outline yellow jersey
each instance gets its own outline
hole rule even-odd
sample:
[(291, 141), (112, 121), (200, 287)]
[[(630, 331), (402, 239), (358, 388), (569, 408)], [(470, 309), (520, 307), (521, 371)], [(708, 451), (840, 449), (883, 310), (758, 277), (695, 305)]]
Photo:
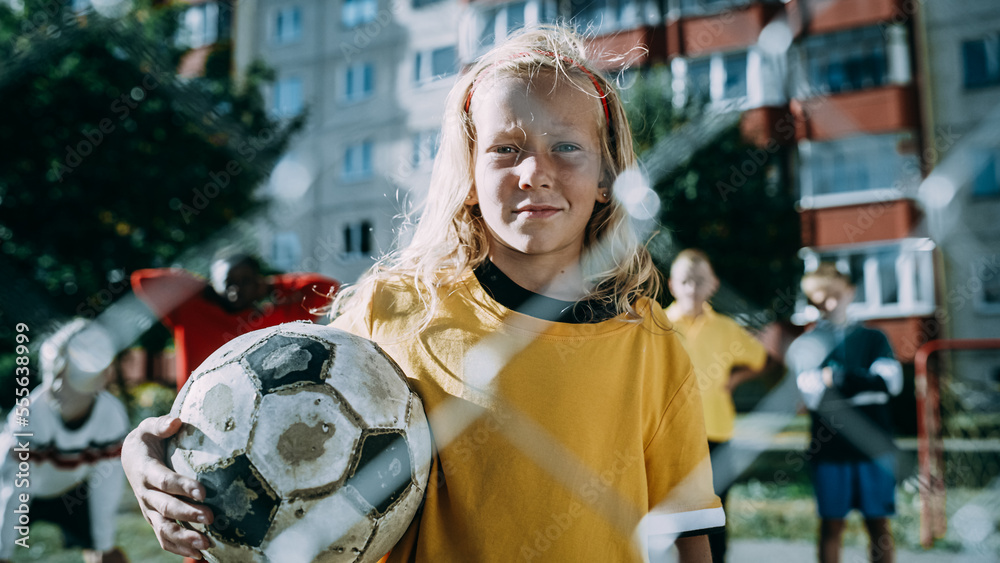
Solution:
[(425, 404), (436, 448), (424, 504), (402, 539), (390, 553), (389, 562), (641, 561), (634, 539), (641, 521), (655, 533), (690, 534), (724, 525), (724, 514), (713, 489), (700, 397), (689, 359), (657, 303), (644, 299), (636, 305), (643, 317), (639, 322), (619, 317), (588, 325), (544, 321), (507, 309), (491, 298), (470, 270), (458, 285), (441, 292), (442, 301), (428, 324), (422, 325), (426, 307), (412, 287), (399, 280), (378, 281), (367, 295), (357, 295), (332, 325), (376, 341), (399, 365)]
[(666, 309), (666, 315), (676, 330), (692, 362), (702, 398), (707, 436), (712, 442), (726, 442), (732, 438), (735, 418), (735, 408), (731, 394), (726, 388), (733, 367), (746, 367), (757, 372), (766, 365), (767, 353), (763, 345), (729, 317), (716, 313), (708, 304), (704, 305), (703, 314), (693, 318), (681, 314), (675, 302)]

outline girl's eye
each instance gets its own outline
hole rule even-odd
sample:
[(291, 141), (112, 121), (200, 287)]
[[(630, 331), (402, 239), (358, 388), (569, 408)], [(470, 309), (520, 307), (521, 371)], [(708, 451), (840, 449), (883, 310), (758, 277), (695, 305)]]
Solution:
[(500, 146), (494, 150), (499, 154), (514, 154), (517, 150), (513, 147), (509, 146)]
[(571, 152), (576, 151), (581, 149), (576, 145), (568, 143), (563, 143), (555, 147), (555, 152)]

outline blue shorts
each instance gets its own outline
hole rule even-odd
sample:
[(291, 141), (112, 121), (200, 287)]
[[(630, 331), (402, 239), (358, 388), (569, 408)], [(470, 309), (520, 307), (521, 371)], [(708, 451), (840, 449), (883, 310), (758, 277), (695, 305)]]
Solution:
[(893, 455), (885, 455), (874, 460), (856, 461), (814, 461), (810, 466), (819, 516), (824, 519), (844, 519), (852, 509), (858, 509), (867, 519), (888, 517), (895, 515), (895, 460)]

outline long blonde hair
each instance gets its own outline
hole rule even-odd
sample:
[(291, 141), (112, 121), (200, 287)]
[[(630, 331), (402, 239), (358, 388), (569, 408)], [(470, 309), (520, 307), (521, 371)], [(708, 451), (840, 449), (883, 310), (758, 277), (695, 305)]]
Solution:
[(378, 261), (352, 289), (342, 293), (333, 309), (337, 311), (340, 301), (369, 284), (389, 276), (400, 277), (414, 286), (427, 306), (427, 323), (433, 315), (440, 298), (440, 289), (452, 286), (487, 258), (488, 244), (484, 223), (477, 206), (466, 205), (466, 199), (474, 185), (476, 131), (467, 104), (472, 90), (484, 75), (530, 79), (543, 71), (554, 73), (557, 79), (563, 78), (604, 105), (606, 118), (599, 124), (602, 155), (601, 185), (612, 196), (609, 203), (597, 203), (585, 234), (583, 268), (591, 291), (587, 298), (612, 303), (617, 311), (635, 319), (640, 318), (633, 306), (638, 297), (656, 298), (660, 291), (661, 277), (622, 204), (613, 194), (614, 182), (623, 171), (637, 166), (630, 129), (621, 99), (613, 83), (589, 64), (583, 38), (563, 26), (544, 26), (520, 31), (477, 60), (458, 80), (447, 97), (439, 151), (434, 163), (426, 201), (409, 241)]

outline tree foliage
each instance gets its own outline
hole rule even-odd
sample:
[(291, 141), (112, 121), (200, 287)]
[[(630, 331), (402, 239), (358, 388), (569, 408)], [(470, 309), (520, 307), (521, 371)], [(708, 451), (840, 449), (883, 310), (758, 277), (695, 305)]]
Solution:
[[(756, 319), (786, 318), (793, 312), (787, 296), (793, 299), (801, 266), (796, 254), (800, 246), (799, 218), (794, 206), (794, 196), (786, 170), (787, 154), (781, 147), (758, 148), (743, 139), (736, 122), (724, 127), (705, 144), (695, 148), (687, 160), (659, 177), (654, 169), (650, 171), (654, 189), (661, 201), (659, 215), (662, 231), (652, 245), (654, 257), (664, 274), (668, 274), (670, 261), (682, 248), (697, 247), (708, 254), (724, 288), (713, 302), (718, 309), (730, 314), (772, 312)], [(669, 83), (662, 70), (654, 70), (629, 89), (627, 107), (638, 153), (648, 155), (660, 145), (685, 132), (697, 131), (720, 117), (713, 109), (702, 107), (674, 108)]]
[(12, 342), (11, 328), (17, 321), (42, 325), (53, 318), (92, 313), (107, 305), (104, 299), (95, 308), (95, 295), (118, 297), (126, 292), (111, 292), (136, 268), (169, 265), (185, 252), (266, 203), (257, 190), (287, 145), (290, 136), (302, 126), (302, 119), (278, 122), (266, 113), (259, 87), (271, 77), (261, 65), (255, 65), (239, 85), (230, 78), (227, 51), (213, 54), (204, 77), (180, 80), (175, 73), (184, 50), (175, 46), (179, 19), (178, 10), (140, 1), (126, 14), (112, 19), (93, 12), (72, 13), (61, 0), (26, 0), (20, 12), (0, 2), (0, 230), (0, 268), (8, 286), (19, 286), (19, 293), (4, 291), (0, 306), (0, 347)]

